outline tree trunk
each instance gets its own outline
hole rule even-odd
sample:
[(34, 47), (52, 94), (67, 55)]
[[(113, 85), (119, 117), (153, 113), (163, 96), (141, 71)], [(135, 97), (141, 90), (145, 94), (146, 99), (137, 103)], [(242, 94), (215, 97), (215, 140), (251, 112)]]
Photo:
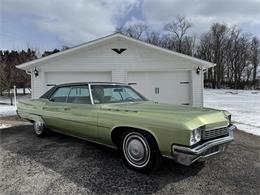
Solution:
[(10, 100), (10, 105), (13, 105), (13, 101), (11, 91), (10, 92), (11, 89), (9, 87), (8, 92), (8, 96)]

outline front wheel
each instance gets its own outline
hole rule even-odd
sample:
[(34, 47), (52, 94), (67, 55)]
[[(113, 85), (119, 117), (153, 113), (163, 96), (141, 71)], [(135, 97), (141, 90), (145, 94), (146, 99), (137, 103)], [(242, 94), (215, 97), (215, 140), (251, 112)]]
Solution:
[(121, 143), (121, 148), (125, 164), (131, 168), (137, 171), (144, 172), (148, 172), (158, 167), (161, 161), (161, 156), (156, 142), (153, 137), (149, 134), (144, 132), (131, 131), (127, 131), (122, 138)]
[(34, 131), (37, 136), (39, 137), (43, 137), (47, 135), (48, 131), (44, 124), (44, 123), (38, 121), (34, 121), (33, 126)]

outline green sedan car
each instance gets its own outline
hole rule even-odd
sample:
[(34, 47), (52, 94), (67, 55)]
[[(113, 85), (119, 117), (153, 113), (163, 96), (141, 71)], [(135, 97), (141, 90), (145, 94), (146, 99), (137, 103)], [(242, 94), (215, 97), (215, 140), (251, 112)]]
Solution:
[(233, 130), (237, 128), (231, 124), (231, 116), (229, 112), (205, 108), (197, 108), (193, 107), (167, 104), (162, 104), (147, 100), (145, 97), (128, 85), (119, 83), (109, 83), (90, 82), (86, 83), (74, 83), (58, 85), (53, 87), (38, 99), (26, 100), (18, 102), (17, 112), (19, 116), (32, 122), (36, 135), (40, 137), (45, 136), (49, 130), (57, 131), (65, 134), (84, 139), (120, 150), (125, 163), (131, 168), (138, 171), (146, 172), (158, 167), (163, 157), (171, 158), (178, 163), (185, 165), (189, 165), (196, 161), (205, 161), (207, 158), (222, 152), (233, 139)]

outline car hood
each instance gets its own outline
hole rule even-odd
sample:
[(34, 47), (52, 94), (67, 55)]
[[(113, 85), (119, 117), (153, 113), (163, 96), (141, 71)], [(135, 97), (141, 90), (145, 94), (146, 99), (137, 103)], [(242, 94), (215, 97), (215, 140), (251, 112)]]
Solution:
[(103, 105), (101, 109), (107, 109), (113, 111), (117, 111), (131, 112), (138, 113), (138, 115), (143, 117), (148, 118), (159, 121), (177, 123), (185, 124), (186, 127), (190, 129), (199, 128), (197, 127), (203, 126), (207, 129), (217, 128), (227, 126), (229, 123), (228, 117), (229, 113), (225, 111), (217, 110), (209, 108), (202, 108), (196, 107), (167, 104), (157, 103), (150, 101), (146, 101), (142, 102), (122, 103), (115, 104), (111, 104)]

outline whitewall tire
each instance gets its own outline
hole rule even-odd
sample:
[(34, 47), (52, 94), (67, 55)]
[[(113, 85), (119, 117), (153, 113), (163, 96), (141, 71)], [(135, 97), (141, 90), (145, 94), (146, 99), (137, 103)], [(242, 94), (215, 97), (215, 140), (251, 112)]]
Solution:
[(127, 131), (123, 136), (121, 140), (121, 150), (125, 164), (129, 167), (137, 171), (144, 172), (148, 172), (158, 167), (160, 163), (157, 163), (161, 161), (161, 156), (159, 152), (157, 144), (154, 138), (148, 133), (141, 131)]
[(47, 131), (48, 131), (44, 124), (44, 123), (38, 121), (34, 121), (33, 126), (34, 131), (36, 135), (40, 137), (45, 137), (43, 136), (47, 135)]

